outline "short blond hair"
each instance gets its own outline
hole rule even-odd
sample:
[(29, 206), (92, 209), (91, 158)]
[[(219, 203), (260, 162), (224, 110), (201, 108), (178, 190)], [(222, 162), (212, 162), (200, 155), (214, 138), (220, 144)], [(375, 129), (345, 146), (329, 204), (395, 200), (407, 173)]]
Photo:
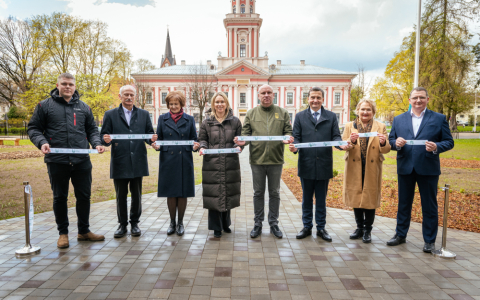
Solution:
[(357, 105), (356, 108), (355, 112), (357, 116), (359, 115), (359, 111), (360, 107), (363, 103), (368, 103), (372, 109), (373, 115), (375, 115), (376, 111), (376, 103), (372, 100), (366, 99), (362, 99), (364, 100), (360, 100)]
[(221, 96), (224, 100), (226, 104), (226, 108), (225, 112), (227, 115), (230, 108), (230, 106), (228, 98), (226, 94), (222, 92), (218, 92), (214, 94), (211, 100), (211, 116), (214, 117), (216, 113), (215, 106), (215, 99), (219, 96)]

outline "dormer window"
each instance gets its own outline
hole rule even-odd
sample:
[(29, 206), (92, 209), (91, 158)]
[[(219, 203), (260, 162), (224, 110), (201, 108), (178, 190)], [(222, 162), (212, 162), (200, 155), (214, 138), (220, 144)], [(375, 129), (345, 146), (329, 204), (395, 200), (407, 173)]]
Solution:
[(245, 12), (245, 4), (242, 4), (241, 7), (241, 13), (244, 14)]

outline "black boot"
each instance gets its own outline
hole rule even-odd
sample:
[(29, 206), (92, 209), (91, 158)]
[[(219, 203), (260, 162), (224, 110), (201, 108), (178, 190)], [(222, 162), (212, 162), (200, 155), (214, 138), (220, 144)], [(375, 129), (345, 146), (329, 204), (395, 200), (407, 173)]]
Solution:
[(362, 238), (363, 243), (371, 243), (371, 230), (364, 230), (363, 239)]
[(183, 235), (185, 231), (184, 229), (183, 222), (181, 222), (179, 221), (176, 228), (176, 232), (178, 236), (182, 236)]
[(119, 238), (124, 237), (127, 233), (127, 226), (125, 225), (119, 225), (118, 229), (116, 230), (114, 234), (114, 238)]
[(360, 228), (358, 228), (351, 234), (350, 235), (350, 239), (357, 239), (361, 238), (364, 234), (364, 230)]
[(214, 230), (214, 237), (216, 238), (220, 238), (222, 235), (222, 231), (220, 231)]
[(176, 222), (175, 220), (171, 220), (171, 222), (169, 228), (167, 230), (167, 235), (171, 235), (171, 234), (175, 233), (176, 229)]

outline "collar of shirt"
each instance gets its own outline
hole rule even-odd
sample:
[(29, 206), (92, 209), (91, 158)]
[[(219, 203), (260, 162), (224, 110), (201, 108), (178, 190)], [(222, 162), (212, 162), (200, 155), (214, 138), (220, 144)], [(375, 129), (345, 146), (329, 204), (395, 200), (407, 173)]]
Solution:
[(129, 114), (131, 114), (133, 110), (133, 107), (131, 112), (130, 110), (129, 110), (124, 107), (123, 108), (123, 104), (122, 106), (123, 110), (126, 115)]
[(424, 115), (426, 111), (426, 108), (425, 108), (420, 115), (421, 116), (416, 116), (412, 109), (410, 109), (410, 113), (412, 117), (419, 118), (423, 118)]
[[(320, 116), (321, 114), (321, 109), (320, 108), (317, 112), (318, 114), (317, 119), (317, 121)], [(313, 111), (310, 107), (310, 110), (313, 117), (315, 112), (316, 111)]]

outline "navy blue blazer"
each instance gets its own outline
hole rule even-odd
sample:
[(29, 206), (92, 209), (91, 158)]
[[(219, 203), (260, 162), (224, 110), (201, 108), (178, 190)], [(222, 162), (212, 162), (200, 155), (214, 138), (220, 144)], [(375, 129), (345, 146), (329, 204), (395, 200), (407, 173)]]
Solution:
[[(337, 118), (335, 113), (325, 110), (322, 105), (320, 118), (317, 123), (312, 114), (309, 107), (305, 110), (298, 113), (295, 118), (293, 130), (294, 143), (322, 142), (323, 141), (343, 141), (339, 129)], [(333, 178), (333, 160), (332, 147), (319, 147), (315, 148), (302, 148), (298, 149), (299, 156), (298, 159), (298, 176), (302, 178), (316, 180), (325, 180)]]
[[(158, 181), (158, 197), (181, 197), (183, 198), (195, 196), (194, 174), (193, 154), (192, 156), (193, 145), (183, 145), (181, 146), (161, 146), (160, 151), (160, 161)], [(179, 140), (192, 140), (197, 141), (197, 136), (194, 118), (186, 113), (183, 114), (182, 118), (175, 124), (169, 112), (159, 116), (157, 127), (158, 141)]]
[[(408, 175), (414, 171), (420, 175), (441, 175), (439, 154), (448, 151), (454, 147), (454, 142), (445, 115), (431, 111), (427, 109), (421, 123), (416, 136), (414, 135), (411, 112), (408, 111), (394, 118), (391, 131), (389, 137), (389, 141), (391, 145), (391, 150), (397, 151), (397, 174), (402, 175)], [(400, 137), (409, 140), (427, 140), (431, 142), (435, 142), (437, 145), (436, 155), (432, 152), (427, 152), (425, 146), (404, 145), (399, 151), (396, 147), (396, 139)]]

